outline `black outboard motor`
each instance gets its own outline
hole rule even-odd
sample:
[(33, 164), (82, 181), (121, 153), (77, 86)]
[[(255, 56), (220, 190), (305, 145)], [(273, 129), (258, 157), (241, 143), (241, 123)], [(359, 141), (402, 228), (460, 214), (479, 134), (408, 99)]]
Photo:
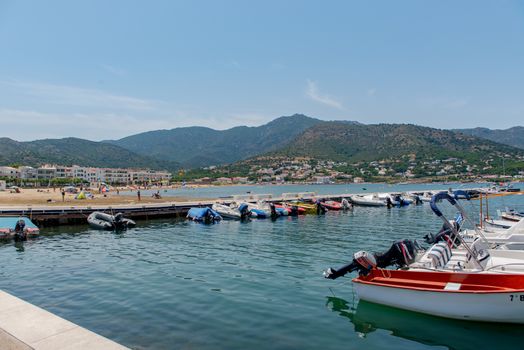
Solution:
[(210, 210), (207, 210), (205, 215), (203, 219), (203, 222), (206, 224), (210, 224), (214, 222), (214, 218), (213, 215)]
[(386, 252), (380, 253), (370, 253), (363, 251), (355, 252), (352, 262), (338, 269), (338, 270), (331, 268), (324, 272), (324, 277), (330, 279), (335, 279), (357, 270), (358, 270), (360, 275), (367, 275), (371, 269), (378, 267), (383, 268), (394, 265), (400, 268), (408, 265), (414, 262), (416, 253), (420, 248), (416, 241), (405, 239), (394, 243)]
[(391, 209), (393, 206), (393, 204), (390, 197), (388, 196), (386, 199), (386, 205), (388, 209)]
[(395, 195), (395, 197), (394, 198), (397, 203), (398, 201), (398, 206), (401, 207), (405, 206), (405, 202), (402, 196), (400, 195)]
[(241, 216), (241, 221), (243, 221), (247, 219), (249, 219), (251, 213), (247, 204), (244, 203), (240, 205), (238, 209), (239, 209)]
[(319, 200), (318, 200), (315, 202), (316, 206), (317, 215), (321, 215), (326, 213), (326, 208), (323, 206), (321, 201)]
[(341, 202), (343, 210), (353, 210), (353, 204), (349, 202), (346, 198), (343, 198)]
[(453, 225), (454, 230), (450, 229), (445, 223), (437, 234), (430, 233), (424, 236), (425, 243), (432, 244), (438, 243), (444, 241), (449, 243), (453, 242), (453, 249), (460, 245), (460, 240), (456, 239), (457, 238), (455, 232), (459, 232), (463, 221), (462, 215), (457, 215), (456, 219), (449, 222)]
[(123, 229), (127, 228), (127, 224), (125, 220), (123, 220), (123, 215), (122, 213), (118, 213), (114, 215), (114, 223), (115, 229)]
[(270, 210), (271, 214), (271, 218), (272, 220), (276, 220), (277, 217), (278, 219), (279, 213), (277, 213), (274, 203), (269, 203)]
[(27, 235), (25, 231), (25, 227), (26, 225), (24, 220), (23, 219), (19, 219), (21, 220), (18, 220), (15, 226), (15, 232), (13, 237), (15, 241), (26, 241), (27, 239)]
[(298, 206), (294, 205), (290, 207), (292, 208), (291, 209), (288, 215), (291, 216), (298, 216), (299, 214)]

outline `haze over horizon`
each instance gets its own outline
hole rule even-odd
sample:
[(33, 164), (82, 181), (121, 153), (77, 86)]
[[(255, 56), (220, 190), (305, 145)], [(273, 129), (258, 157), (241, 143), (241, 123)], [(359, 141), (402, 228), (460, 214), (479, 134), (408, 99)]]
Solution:
[(187, 126), (205, 126), (221, 130), (240, 125), (259, 126), (280, 116), (298, 113), (325, 120), (352, 120), (364, 123), (408, 123), (445, 129), (483, 127), (503, 129), (522, 124), (524, 112), (524, 66), (524, 3), (517, 1), (455, 1), (421, 2), (412, 0), (401, 2), (378, 1), (373, 3), (333, 1), (328, 4), (311, 1), (249, 3), (238, 1), (187, 3), (176, 1), (159, 1), (152, 4), (129, 3), (124, 1), (79, 3), (65, 1), (35, 2), (0, 1), (0, 122), (0, 136), (22, 141), (47, 138), (78, 137), (91, 140), (115, 139), (146, 131)]

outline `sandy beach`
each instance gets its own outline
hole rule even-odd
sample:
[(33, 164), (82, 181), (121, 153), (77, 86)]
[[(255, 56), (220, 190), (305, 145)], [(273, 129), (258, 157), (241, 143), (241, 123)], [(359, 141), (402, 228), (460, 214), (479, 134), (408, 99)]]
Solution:
[(76, 194), (66, 193), (63, 201), (60, 189), (56, 187), (56, 190), (50, 189), (21, 189), (19, 193), (12, 193), (8, 190), (4, 191), (0, 191), (0, 206), (51, 205), (61, 206), (66, 205), (77, 206), (98, 205), (132, 204), (141, 203), (145, 204), (149, 203), (178, 202), (187, 201), (192, 199), (181, 197), (163, 197), (160, 199), (155, 199), (148, 195), (142, 195), (139, 202), (137, 196), (120, 195), (116, 194), (116, 191), (112, 191), (106, 194), (98, 194), (98, 191), (91, 191), (94, 195), (94, 199), (75, 199)]

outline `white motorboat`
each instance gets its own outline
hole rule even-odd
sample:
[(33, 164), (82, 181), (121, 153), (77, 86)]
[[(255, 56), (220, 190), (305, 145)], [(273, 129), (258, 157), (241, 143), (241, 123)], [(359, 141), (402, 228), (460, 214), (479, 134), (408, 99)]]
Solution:
[[(325, 277), (334, 279), (353, 271), (359, 271), (359, 276), (353, 279), (357, 293), (362, 300), (437, 316), (457, 319), (496, 322), (524, 323), (524, 250), (489, 249), (490, 245), (478, 231), (472, 242), (468, 242), (457, 230), (457, 226), (450, 223), (436, 206), (438, 200), (447, 199), (468, 220), (462, 207), (446, 192), (441, 192), (433, 197), (431, 204), (433, 211), (441, 218), (452, 233), (448, 240), (434, 244), (424, 252), (415, 242), (408, 240), (396, 242), (387, 252), (371, 254), (366, 252), (357, 252), (351, 263), (337, 270), (330, 269), (325, 272)], [(393, 264), (402, 269), (387, 268)]]
[(504, 211), (498, 211), (500, 218), (504, 220), (509, 221), (517, 222), (523, 219), (524, 219), (524, 213), (511, 209), (506, 208), (506, 210)]
[(228, 206), (228, 205), (217, 203), (212, 204), (212, 209), (218, 213), (218, 214), (224, 218), (240, 220), (249, 216), (249, 210), (246, 205), (242, 205), (238, 206), (234, 203)]
[(501, 245), (506, 245), (505, 249), (524, 249), (524, 219), (507, 228), (503, 228), (499, 226), (491, 227), (486, 227), (482, 229), (476, 228), (475, 230), (467, 229), (460, 232), (461, 236), (468, 242), (472, 242), (475, 238), (480, 237), (489, 243), (490, 247)]
[(386, 200), (384, 199), (379, 198), (379, 194), (372, 194), (368, 195), (354, 195), (348, 198), (354, 204), (362, 206), (373, 206), (377, 207), (386, 206)]
[(422, 202), (426, 202), (428, 203), (430, 202), (432, 197), (433, 197), (434, 193), (430, 191), (426, 191), (421, 195), (419, 197)]
[(389, 201), (393, 206), (400, 207), (405, 206), (410, 204), (414, 201), (410, 199), (405, 197), (402, 193), (380, 193), (379, 192), (378, 197), (383, 200), (386, 201), (386, 206), (388, 202)]
[(482, 225), (481, 229), (491, 230), (496, 229), (505, 230), (503, 229), (508, 229), (512, 227), (516, 224), (516, 222), (504, 220), (498, 220), (490, 218), (485, 218), (483, 222), (482, 221)]

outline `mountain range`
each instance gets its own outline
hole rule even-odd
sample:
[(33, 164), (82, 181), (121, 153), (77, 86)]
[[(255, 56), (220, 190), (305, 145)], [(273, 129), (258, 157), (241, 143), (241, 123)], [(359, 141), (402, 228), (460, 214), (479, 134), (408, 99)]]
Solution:
[(260, 154), (275, 150), (283, 146), (307, 129), (322, 122), (321, 120), (308, 117), (303, 115), (296, 114), (292, 116), (278, 118), (262, 126), (254, 127), (240, 126), (221, 131), (203, 127), (188, 127), (146, 132), (134, 135), (117, 140), (107, 142), (122, 147), (138, 154), (151, 156), (156, 158), (179, 162), (186, 168), (191, 168), (230, 163)]
[(16, 163), (36, 166), (46, 163), (69, 165), (74, 164), (103, 167), (134, 167), (171, 170), (227, 164), (262, 155), (304, 156), (336, 160), (370, 160), (396, 157), (415, 153), (419, 156), (451, 156), (479, 158), (500, 153), (511, 153), (520, 154), (524, 148), (524, 127), (516, 127), (505, 130), (493, 130), (482, 128), (450, 130), (443, 130), (406, 124), (384, 124), (368, 125), (350, 121), (324, 121), (299, 114), (281, 117), (261, 126), (255, 127), (240, 126), (225, 130), (216, 130), (204, 127), (187, 127), (145, 132), (120, 139), (95, 142), (75, 138), (49, 139), (26, 142), (20, 142), (0, 137), (0, 165)]

